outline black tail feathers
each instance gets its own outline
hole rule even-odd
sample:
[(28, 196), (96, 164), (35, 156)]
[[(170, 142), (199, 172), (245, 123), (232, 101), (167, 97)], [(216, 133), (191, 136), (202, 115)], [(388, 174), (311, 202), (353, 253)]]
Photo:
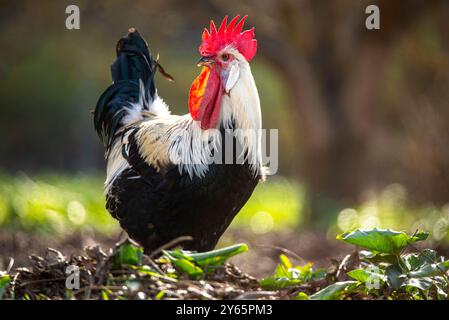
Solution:
[(142, 101), (138, 108), (148, 109), (148, 104), (154, 100), (156, 92), (154, 77), (158, 64), (152, 56), (150, 52), (147, 44), (136, 29), (131, 28), (126, 36), (122, 37), (118, 42), (116, 48), (117, 59), (111, 66), (111, 71), (113, 83), (101, 96), (98, 101), (95, 109), (94, 120), (95, 129), (103, 141), (106, 148), (106, 154), (109, 151), (126, 116), (131, 112), (139, 112), (143, 110), (136, 110), (138, 101)]
[(111, 66), (111, 72), (113, 81), (116, 82), (122, 80), (137, 81), (142, 80), (145, 87), (145, 92), (149, 94), (150, 98), (154, 97), (155, 91), (154, 75), (157, 67), (157, 63), (153, 58), (149, 50), (147, 42), (144, 40), (136, 29), (131, 28), (126, 36), (120, 39), (117, 44), (116, 49), (117, 59)]

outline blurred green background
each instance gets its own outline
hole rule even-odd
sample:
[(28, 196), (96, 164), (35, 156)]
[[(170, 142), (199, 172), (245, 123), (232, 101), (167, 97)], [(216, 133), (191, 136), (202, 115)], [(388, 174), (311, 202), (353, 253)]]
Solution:
[[(181, 1), (176, 0), (128, 1), (0, 1), (0, 135), (0, 233), (22, 232), (26, 234), (61, 239), (76, 233), (109, 237), (118, 233), (118, 224), (105, 212), (103, 190), (104, 170), (103, 149), (93, 129), (91, 112), (99, 96), (110, 83), (109, 67), (115, 58), (115, 43), (132, 26), (136, 27), (148, 41), (153, 54), (159, 53), (161, 65), (177, 80), (174, 84), (158, 78), (159, 93), (175, 113), (186, 113), (188, 88), (199, 71), (196, 65), (201, 32), (211, 18), (219, 22), (224, 15), (248, 14), (247, 26), (255, 26), (259, 45), (257, 54), (251, 65), (261, 99), (264, 128), (279, 129), (279, 173), (260, 186), (232, 225), (232, 230), (243, 230), (252, 236), (281, 232), (299, 234), (305, 230), (313, 230), (332, 238), (338, 233), (358, 227), (380, 226), (407, 230), (424, 229), (432, 232), (433, 240), (439, 242), (449, 239), (449, 1), (444, 1), (256, 0)], [(381, 30), (371, 32), (365, 28), (365, 8), (370, 4), (379, 4), (381, 15)], [(74, 3), (81, 8), (81, 30), (65, 29), (65, 7)]]

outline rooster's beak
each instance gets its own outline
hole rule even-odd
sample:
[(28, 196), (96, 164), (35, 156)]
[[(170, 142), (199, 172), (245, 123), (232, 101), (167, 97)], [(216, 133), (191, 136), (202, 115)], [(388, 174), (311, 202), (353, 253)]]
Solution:
[(197, 64), (198, 67), (207, 66), (208, 66), (214, 63), (214, 61), (212, 57), (201, 57)]

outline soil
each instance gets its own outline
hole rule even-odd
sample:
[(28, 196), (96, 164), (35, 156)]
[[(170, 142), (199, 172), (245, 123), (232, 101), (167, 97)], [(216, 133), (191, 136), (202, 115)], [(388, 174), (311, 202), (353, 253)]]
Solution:
[[(191, 280), (184, 274), (179, 274), (176, 281), (170, 276), (176, 267), (166, 259), (158, 259), (142, 255), (142, 264), (150, 269), (119, 265), (115, 262), (118, 255), (116, 243), (127, 241), (125, 234), (118, 234), (112, 237), (103, 237), (92, 234), (78, 233), (68, 238), (51, 238), (47, 236), (28, 235), (23, 232), (0, 232), (0, 271), (6, 270), (11, 278), (8, 289), (3, 298), (12, 299), (181, 299), (293, 299), (302, 291), (310, 295), (334, 282), (347, 280), (346, 271), (351, 270), (359, 264), (358, 253), (354, 248), (327, 237), (322, 233), (309, 231), (274, 233), (258, 235), (232, 230), (222, 239), (222, 245), (244, 242), (249, 245), (250, 251), (235, 257), (224, 265), (207, 270), (200, 280)], [(260, 285), (258, 280), (272, 273), (278, 262), (278, 258), (281, 253), (286, 254), (296, 264), (301, 265), (312, 261), (316, 267), (327, 268), (326, 278), (274, 291), (264, 290)], [(80, 271), (80, 286), (74, 290), (67, 290), (67, 268), (72, 265), (78, 266)], [(351, 299), (370, 299), (374, 297), (358, 293), (347, 297)], [(436, 249), (443, 254), (448, 252), (448, 248), (441, 246)]]
[[(228, 245), (243, 242), (248, 244), (250, 251), (233, 258), (229, 261), (237, 265), (244, 272), (259, 279), (272, 273), (278, 262), (279, 255), (283, 253), (287, 255), (297, 264), (304, 264), (312, 261), (316, 267), (327, 267), (332, 264), (330, 258), (339, 260), (354, 249), (333, 239), (328, 239), (324, 233), (307, 231), (271, 233), (260, 235), (241, 231), (229, 230), (222, 240), (221, 245)], [(115, 243), (126, 235), (118, 234), (108, 237), (83, 233), (76, 233), (69, 237), (62, 238), (27, 234), (23, 232), (0, 231), (0, 270), (5, 270), (13, 258), (15, 267), (19, 266), (24, 267), (30, 266), (31, 261), (29, 257), (33, 254), (43, 256), (47, 253), (47, 248), (52, 248), (62, 252), (65, 256), (80, 255), (84, 253), (84, 248), (98, 245), (105, 251), (113, 248)]]

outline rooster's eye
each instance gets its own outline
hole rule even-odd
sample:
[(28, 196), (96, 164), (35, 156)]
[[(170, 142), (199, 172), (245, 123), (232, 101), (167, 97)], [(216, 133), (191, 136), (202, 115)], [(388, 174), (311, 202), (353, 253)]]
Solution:
[(229, 59), (229, 55), (227, 54), (223, 54), (221, 57), (222, 60), (224, 61), (228, 61)]

